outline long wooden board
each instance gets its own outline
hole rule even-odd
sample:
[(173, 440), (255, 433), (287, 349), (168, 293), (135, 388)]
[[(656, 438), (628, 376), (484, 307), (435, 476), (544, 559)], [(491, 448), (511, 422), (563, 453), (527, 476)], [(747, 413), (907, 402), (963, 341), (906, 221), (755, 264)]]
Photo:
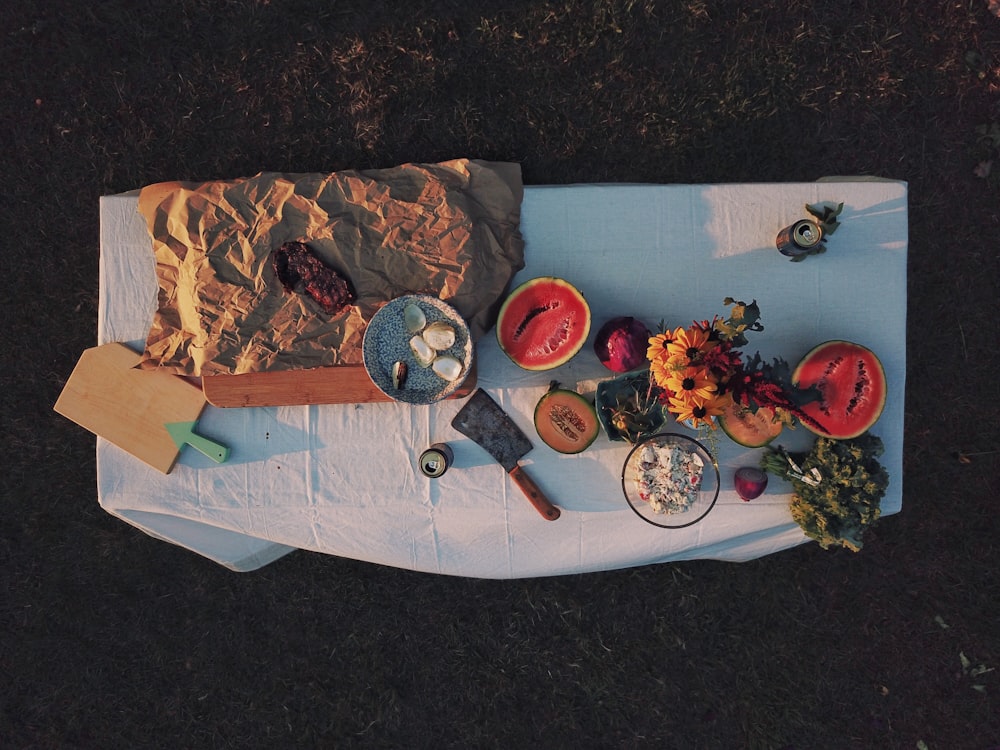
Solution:
[[(343, 365), (310, 369), (252, 373), (237, 375), (215, 375), (202, 377), (202, 386), (206, 400), (215, 407), (250, 407), (387, 402), (393, 401), (377, 388), (362, 365)], [(464, 398), (476, 388), (476, 372), (474, 363), (465, 381), (450, 398)]]
[(171, 472), (181, 450), (167, 431), (166, 424), (196, 422), (207, 401), (198, 387), (184, 378), (172, 374), (134, 369), (142, 356), (121, 343), (109, 343), (83, 352), (54, 407), (55, 411), (94, 433), (106, 439), (164, 473)]

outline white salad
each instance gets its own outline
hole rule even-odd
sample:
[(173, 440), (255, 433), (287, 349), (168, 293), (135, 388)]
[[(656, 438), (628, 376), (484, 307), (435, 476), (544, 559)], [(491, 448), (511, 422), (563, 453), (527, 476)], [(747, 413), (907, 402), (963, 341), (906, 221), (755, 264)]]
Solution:
[(636, 488), (641, 499), (649, 504), (655, 514), (668, 514), (686, 511), (695, 501), (701, 488), (704, 465), (700, 455), (673, 445), (659, 445), (647, 444), (640, 449), (636, 466)]

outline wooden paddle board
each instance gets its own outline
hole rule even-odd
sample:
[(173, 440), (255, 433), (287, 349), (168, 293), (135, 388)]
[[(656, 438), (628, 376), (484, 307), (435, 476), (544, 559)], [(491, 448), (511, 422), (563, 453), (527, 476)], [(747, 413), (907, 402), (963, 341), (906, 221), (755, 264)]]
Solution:
[[(343, 365), (301, 370), (289, 370), (231, 375), (202, 376), (202, 388), (207, 401), (217, 407), (250, 407), (387, 402), (393, 401), (375, 386), (363, 365)], [(463, 398), (473, 391), (476, 385), (476, 372), (474, 363), (465, 381), (449, 398)]]
[(81, 356), (54, 407), (55, 411), (109, 441), (162, 472), (170, 473), (181, 451), (168, 430), (166, 424), (197, 422), (207, 402), (202, 390), (188, 380), (173, 374), (134, 369), (142, 356), (123, 344), (111, 343), (85, 350)]

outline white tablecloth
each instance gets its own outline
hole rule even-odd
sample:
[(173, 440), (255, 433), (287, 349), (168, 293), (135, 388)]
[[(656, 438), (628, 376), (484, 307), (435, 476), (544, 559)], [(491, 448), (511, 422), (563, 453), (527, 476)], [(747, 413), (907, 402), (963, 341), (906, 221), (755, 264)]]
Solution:
[[(186, 448), (172, 474), (162, 475), (101, 438), (97, 444), (98, 498), (105, 510), (157, 537), (183, 546), (235, 570), (252, 570), (298, 548), (428, 572), (487, 578), (513, 578), (587, 572), (694, 558), (745, 561), (808, 541), (788, 514), (789, 485), (774, 479), (765, 495), (747, 504), (733, 492), (732, 471), (758, 462), (760, 451), (740, 448), (723, 437), (717, 441), (723, 488), (716, 506), (702, 522), (679, 531), (656, 528), (636, 517), (622, 498), (619, 473), (629, 446), (601, 437), (577, 457), (557, 454), (536, 438), (531, 421), (534, 407), (552, 379), (585, 391), (610, 374), (596, 361), (591, 344), (599, 324), (616, 315), (635, 315), (654, 329), (660, 321), (679, 326), (726, 312), (724, 297), (759, 301), (765, 331), (751, 335), (748, 353), (786, 357), (792, 364), (814, 344), (837, 337), (868, 345), (882, 358), (890, 387), (886, 409), (873, 431), (884, 439), (891, 483), (883, 504), (883, 516), (901, 510), (906, 311), (907, 185), (893, 180), (789, 184), (695, 185), (588, 185), (527, 187), (522, 210), (526, 265), (514, 282), (541, 275), (563, 276), (583, 291), (594, 313), (591, 341), (570, 364), (549, 373), (527, 373), (509, 363), (490, 334), (477, 347), (479, 382), (511, 415), (536, 445), (523, 462), (528, 472), (563, 512), (558, 522), (544, 521), (486, 452), (449, 427), (462, 402), (448, 401), (427, 407), (385, 404), (205, 410), (198, 431), (232, 446), (231, 459), (221, 466)], [(102, 197), (99, 342), (126, 341), (140, 348), (152, 319), (157, 289), (150, 243), (134, 194)], [(805, 214), (804, 203), (845, 201), (842, 223), (825, 254), (792, 264), (773, 247), (777, 231)], [(451, 444), (455, 464), (441, 479), (429, 480), (419, 473), (415, 460), (421, 450), (437, 440)], [(778, 438), (787, 448), (805, 448), (813, 438), (801, 427)]]

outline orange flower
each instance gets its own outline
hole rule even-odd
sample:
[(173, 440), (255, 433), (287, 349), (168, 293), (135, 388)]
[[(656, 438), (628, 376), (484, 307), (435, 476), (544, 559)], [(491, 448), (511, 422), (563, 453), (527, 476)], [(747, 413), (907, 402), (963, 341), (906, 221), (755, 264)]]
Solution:
[(696, 399), (682, 399), (671, 397), (669, 401), (669, 411), (674, 414), (678, 422), (690, 421), (692, 427), (697, 428), (703, 425), (715, 429), (717, 423), (711, 418), (721, 414), (724, 408), (718, 403), (724, 399), (710, 399), (703, 401)]
[(710, 331), (695, 325), (687, 329), (677, 329), (672, 342), (668, 343), (668, 349), (673, 356), (682, 356), (692, 363), (697, 362), (703, 353), (714, 346), (715, 342), (710, 340)]
[(674, 331), (666, 331), (649, 338), (646, 357), (652, 363), (667, 359), (670, 355), (668, 348), (670, 344), (681, 329)]
[(730, 393), (724, 394), (716, 394), (704, 404), (707, 416), (712, 417), (717, 417), (724, 413), (732, 401), (732, 397)]
[(706, 399), (670, 397), (668, 410), (676, 416), (678, 422), (691, 421), (691, 425), (696, 428), (706, 425), (714, 430), (716, 425), (713, 417), (717, 417), (725, 411), (731, 398), (727, 396), (716, 396)]
[(717, 385), (714, 380), (710, 378), (707, 369), (689, 366), (672, 370), (664, 385), (680, 399), (691, 401), (693, 400), (702, 401), (712, 398), (717, 390)]
[(669, 389), (668, 382), (678, 371), (682, 371), (688, 368), (688, 363), (683, 358), (663, 356), (650, 362), (650, 371), (654, 381), (658, 386)]
[(672, 373), (672, 369), (669, 364), (669, 360), (665, 359), (655, 359), (650, 362), (650, 372), (653, 382), (660, 387), (666, 387), (666, 383)]

